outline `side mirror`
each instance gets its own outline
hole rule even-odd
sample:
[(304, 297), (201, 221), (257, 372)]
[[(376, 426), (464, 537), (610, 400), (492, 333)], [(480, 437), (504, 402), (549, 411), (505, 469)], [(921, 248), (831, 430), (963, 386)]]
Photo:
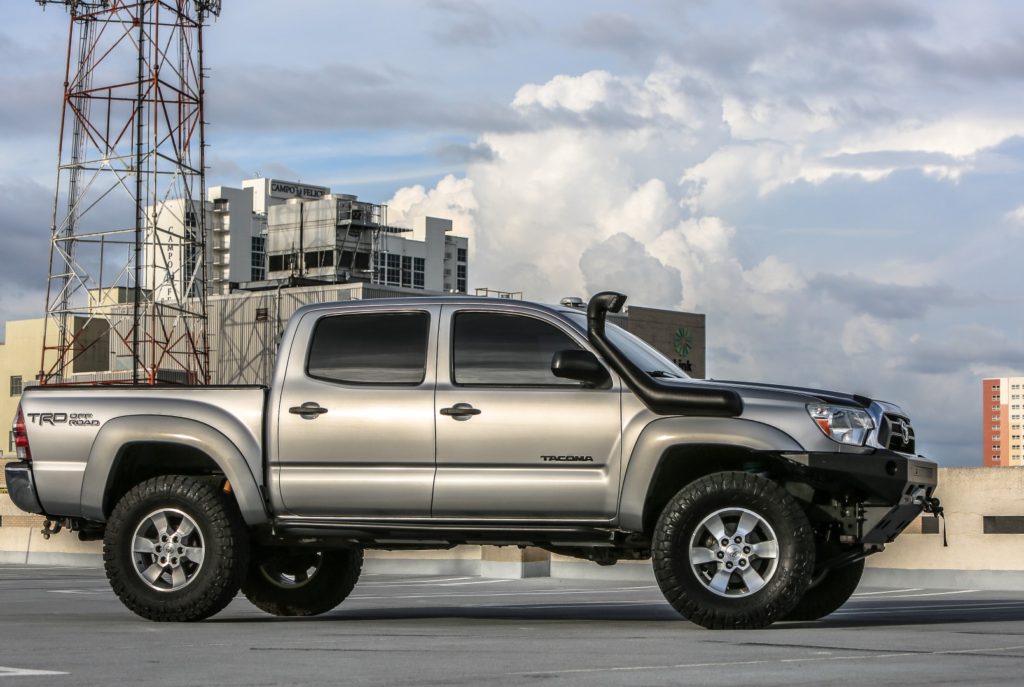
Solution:
[(551, 369), (554, 376), (583, 382), (586, 386), (602, 388), (608, 385), (610, 381), (610, 376), (607, 370), (590, 351), (578, 349), (557, 351), (552, 358)]

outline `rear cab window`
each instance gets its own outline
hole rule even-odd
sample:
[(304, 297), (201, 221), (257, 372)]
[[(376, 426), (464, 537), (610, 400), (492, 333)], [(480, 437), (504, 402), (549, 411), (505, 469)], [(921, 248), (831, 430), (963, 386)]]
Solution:
[(426, 373), (429, 332), (431, 317), (427, 311), (407, 312), (353, 313), (327, 316), (317, 322), (313, 332), (306, 364), (306, 374), (314, 379), (341, 384), (361, 385), (417, 386), (423, 383)]

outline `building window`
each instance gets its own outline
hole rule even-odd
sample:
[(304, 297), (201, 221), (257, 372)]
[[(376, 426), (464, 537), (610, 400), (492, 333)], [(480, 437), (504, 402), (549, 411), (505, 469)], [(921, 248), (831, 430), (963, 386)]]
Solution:
[(382, 252), (375, 253), (375, 274), (373, 280), (376, 283), (398, 286), (401, 285), (401, 255)]
[(463, 248), (457, 248), (457, 258), (458, 262), (465, 263), (467, 262), (467, 249)]
[(425, 258), (414, 257), (413, 260), (413, 288), (424, 289), (425, 287)]
[(330, 250), (322, 251), (310, 251), (306, 252), (304, 257), (305, 263), (305, 267), (309, 269), (313, 269), (325, 267), (333, 267), (334, 263), (334, 252)]
[(401, 256), (401, 287), (412, 288), (413, 284), (412, 271), (413, 273), (412, 262), (412, 256)]
[(261, 281), (266, 279), (266, 238), (263, 236), (253, 236), (251, 240), (251, 262), (250, 264), (252, 281)]
[(401, 256), (397, 254), (388, 254), (386, 259), (387, 273), (387, 277), (386, 284), (396, 286), (400, 285), (400, 274)]
[(287, 254), (270, 256), (268, 260), (269, 272), (282, 271), (296, 271), (298, 267), (298, 253), (289, 253)]
[(456, 290), (463, 293), (467, 292), (467, 267), (464, 263), (457, 265), (457, 271)]
[(22, 376), (10, 376), (10, 396), (18, 396), (22, 394), (23, 386)]
[(425, 373), (430, 315), (424, 312), (338, 315), (324, 318), (318, 322), (312, 338), (306, 372), (310, 377), (338, 383), (417, 386), (422, 383)]

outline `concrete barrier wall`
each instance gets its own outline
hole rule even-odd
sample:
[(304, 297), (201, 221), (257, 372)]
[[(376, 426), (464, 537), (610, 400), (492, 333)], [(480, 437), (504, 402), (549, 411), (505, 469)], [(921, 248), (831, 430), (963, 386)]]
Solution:
[[(1024, 467), (941, 469), (939, 493), (946, 511), (947, 547), (943, 546), (940, 522), (936, 534), (925, 534), (927, 516), (916, 520), (900, 538), (883, 552), (869, 558), (865, 583), (919, 587), (1024, 588), (1024, 533), (985, 533), (985, 518), (1021, 518), (1017, 520), (989, 521), (989, 529), (1013, 528), (1024, 521)], [(444, 551), (367, 551), (366, 572), (421, 574), (470, 575), (513, 578), (543, 576), (653, 581), (649, 561), (626, 561), (607, 567), (534, 549), (521, 550), (513, 547), (462, 546)], [(12, 505), (6, 495), (0, 495), (0, 563), (101, 565), (100, 545), (96, 542), (81, 543), (74, 534), (62, 533), (46, 541), (39, 532), (38, 519), (28, 519)]]
[(945, 524), (948, 546), (943, 546), (942, 522), (938, 522), (937, 533), (921, 534), (928, 516), (917, 519), (886, 551), (868, 558), (867, 582), (924, 587), (972, 587), (989, 589), (1011, 588), (1024, 589), (1024, 533), (985, 533), (985, 517), (1000, 519), (999, 523), (990, 523), (990, 528), (1007, 522), (1004, 518), (1019, 518), (1024, 522), (1024, 467), (995, 468), (940, 468), (938, 495), (945, 510)]

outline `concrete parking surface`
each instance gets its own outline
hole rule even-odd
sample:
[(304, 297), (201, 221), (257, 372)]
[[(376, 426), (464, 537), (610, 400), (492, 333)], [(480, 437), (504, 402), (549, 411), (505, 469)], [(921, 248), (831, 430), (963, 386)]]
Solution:
[(594, 685), (598, 684), (665, 685), (974, 684), (1019, 684), (1024, 664), (1024, 592), (983, 592), (968, 590), (862, 589), (843, 609), (817, 623), (783, 623), (761, 631), (706, 631), (678, 617), (652, 585), (551, 579), (501, 580), (460, 577), (364, 576), (351, 598), (331, 614), (311, 619), (280, 619), (263, 614), (240, 597), (213, 620), (197, 624), (159, 624), (141, 620), (122, 607), (110, 591), (100, 569), (0, 565), (0, 685), (109, 685), (130, 681), (148, 685), (478, 685)]

